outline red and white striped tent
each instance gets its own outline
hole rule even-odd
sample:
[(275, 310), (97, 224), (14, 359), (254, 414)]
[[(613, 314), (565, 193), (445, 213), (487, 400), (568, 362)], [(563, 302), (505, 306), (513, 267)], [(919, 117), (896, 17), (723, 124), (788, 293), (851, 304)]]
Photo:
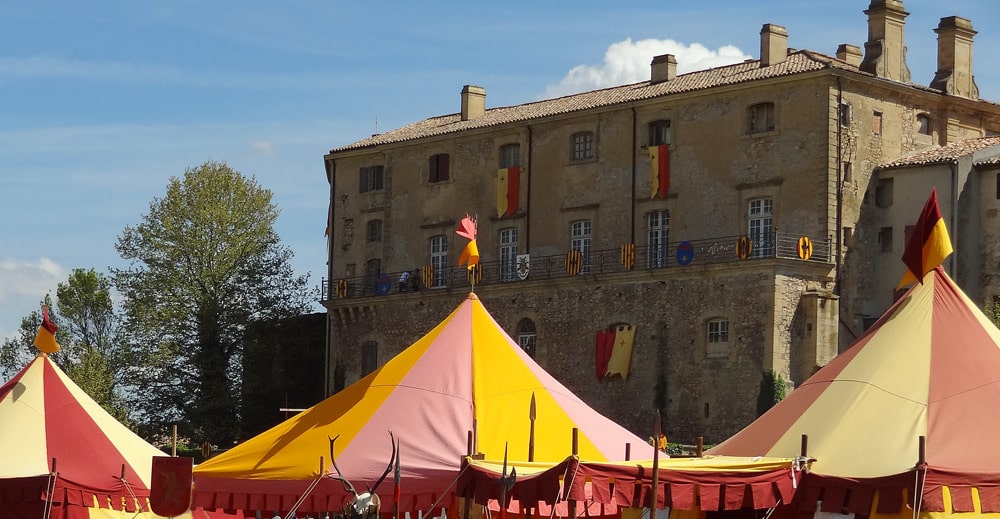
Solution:
[(821, 511), (875, 516), (928, 517), (955, 514), (1000, 514), (1000, 341), (1000, 332), (939, 266), (910, 288), (875, 324), (848, 349), (790, 393), (788, 397), (737, 434), (707, 452), (719, 455), (789, 457), (801, 454), (804, 435), (806, 454), (816, 460), (796, 493), (796, 511), (811, 515), (821, 501)]
[(142, 518), (158, 517), (148, 510), (152, 457), (165, 454), (142, 439), (112, 417), (65, 375), (45, 353), (39, 355), (15, 376), (0, 387), (0, 482), (0, 517), (8, 519)]

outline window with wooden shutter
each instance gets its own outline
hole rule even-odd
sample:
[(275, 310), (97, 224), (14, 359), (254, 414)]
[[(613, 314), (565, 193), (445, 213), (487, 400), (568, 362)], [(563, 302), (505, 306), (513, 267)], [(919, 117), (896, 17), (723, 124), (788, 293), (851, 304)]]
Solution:
[(449, 154), (437, 154), (430, 157), (429, 174), (429, 182), (433, 183), (446, 181), (449, 180)]

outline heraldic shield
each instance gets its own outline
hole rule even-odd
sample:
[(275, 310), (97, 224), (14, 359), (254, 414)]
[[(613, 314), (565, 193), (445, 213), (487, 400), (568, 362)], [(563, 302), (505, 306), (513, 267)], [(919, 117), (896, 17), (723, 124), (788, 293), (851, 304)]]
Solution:
[(170, 517), (184, 514), (190, 507), (192, 499), (193, 465), (193, 458), (187, 457), (168, 457), (154, 456), (152, 460), (152, 466), (150, 496), (150, 505), (154, 513), (163, 516)]
[(530, 271), (530, 259), (529, 254), (525, 254), (521, 255), (516, 255), (516, 270), (518, 278), (523, 281), (527, 279)]

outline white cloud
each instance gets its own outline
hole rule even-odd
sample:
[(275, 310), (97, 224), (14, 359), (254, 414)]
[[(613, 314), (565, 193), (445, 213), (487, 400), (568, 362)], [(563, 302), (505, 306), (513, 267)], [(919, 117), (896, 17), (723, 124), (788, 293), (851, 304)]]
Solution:
[(35, 261), (26, 261), (8, 257), (0, 260), (0, 314), (6, 318), (0, 324), (0, 340), (13, 336), (17, 331), (21, 318), (38, 309), (38, 305), (48, 292), (54, 297), (57, 284), (66, 280), (69, 272), (51, 259), (43, 257)]
[(629, 38), (623, 41), (611, 44), (606, 51), (603, 63), (596, 65), (579, 65), (571, 69), (557, 85), (547, 87), (545, 97), (551, 98), (613, 86), (633, 83), (650, 79), (650, 63), (654, 56), (671, 53), (676, 57), (678, 74), (741, 62), (752, 57), (731, 45), (723, 46), (716, 50), (711, 50), (698, 43), (688, 45), (672, 40), (645, 39), (634, 42)]
[(262, 139), (255, 139), (250, 142), (251, 148), (263, 154), (263, 155), (270, 156), (274, 155), (275, 149), (274, 141)]

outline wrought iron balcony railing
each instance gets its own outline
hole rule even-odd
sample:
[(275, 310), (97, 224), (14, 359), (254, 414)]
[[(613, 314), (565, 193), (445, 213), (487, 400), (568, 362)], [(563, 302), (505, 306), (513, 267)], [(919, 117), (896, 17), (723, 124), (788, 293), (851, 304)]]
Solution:
[(424, 266), (411, 270), (405, 283), (399, 283), (403, 272), (384, 272), (374, 275), (322, 281), (321, 300), (382, 296), (403, 292), (472, 285), (472, 280), (478, 286), (564, 278), (582, 275), (616, 273), (641, 270), (650, 270), (777, 258), (824, 263), (832, 262), (830, 238), (815, 239), (805, 236), (782, 232), (774, 232), (769, 235), (753, 238), (749, 236), (730, 236), (668, 243), (661, 247), (622, 245), (619, 249), (594, 250), (577, 254), (572, 251), (560, 255), (519, 257), (504, 261), (480, 262), (477, 268), (472, 270), (452, 265), (436, 269)]

